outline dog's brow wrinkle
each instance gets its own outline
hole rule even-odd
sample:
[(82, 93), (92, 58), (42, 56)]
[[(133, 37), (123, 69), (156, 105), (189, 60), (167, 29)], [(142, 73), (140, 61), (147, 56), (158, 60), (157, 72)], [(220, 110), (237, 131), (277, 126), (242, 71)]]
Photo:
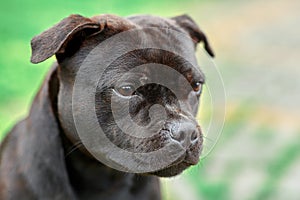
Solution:
[(179, 110), (178, 109), (177, 114), (184, 119), (190, 120), (190, 118)]
[(178, 112), (179, 111), (177, 107), (178, 106), (172, 105), (168, 105), (168, 103), (165, 107), (170, 110), (176, 112)]

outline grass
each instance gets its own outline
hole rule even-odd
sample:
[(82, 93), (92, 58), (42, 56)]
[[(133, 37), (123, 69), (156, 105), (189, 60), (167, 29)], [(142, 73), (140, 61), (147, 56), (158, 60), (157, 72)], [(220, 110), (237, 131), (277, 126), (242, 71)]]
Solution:
[(268, 172), (268, 177), (263, 185), (263, 186), (260, 191), (258, 191), (254, 198), (256, 200), (262, 200), (269, 199), (276, 190), (276, 186), (280, 183), (281, 178), (284, 176), (288, 169), (291, 165), (300, 155), (300, 147), (299, 143), (300, 137), (297, 141), (286, 146), (282, 152), (273, 160), (269, 163), (267, 164), (266, 169), (267, 174)]

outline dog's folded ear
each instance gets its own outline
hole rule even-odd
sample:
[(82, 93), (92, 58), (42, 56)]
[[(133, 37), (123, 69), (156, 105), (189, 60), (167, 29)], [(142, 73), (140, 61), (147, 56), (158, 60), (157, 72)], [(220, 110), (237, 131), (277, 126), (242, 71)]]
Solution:
[(32, 54), (31, 59), (31, 63), (39, 63), (47, 59), (55, 54), (71, 54), (75, 52), (79, 47), (84, 38), (102, 31), (104, 27), (104, 25), (85, 17), (78, 15), (70, 15), (69, 17), (65, 18), (61, 21), (49, 29), (34, 37), (31, 41)]
[(182, 15), (171, 18), (173, 20), (181, 27), (186, 31), (187, 31), (193, 40), (196, 44), (202, 42), (204, 43), (204, 47), (207, 52), (210, 56), (214, 57), (214, 53), (210, 45), (206, 36), (197, 25), (189, 16), (185, 14), (186, 15)]

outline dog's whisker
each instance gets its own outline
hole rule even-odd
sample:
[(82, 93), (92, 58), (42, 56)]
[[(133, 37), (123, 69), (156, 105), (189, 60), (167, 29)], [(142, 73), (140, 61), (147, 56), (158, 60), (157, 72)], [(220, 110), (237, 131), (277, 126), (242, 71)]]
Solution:
[(206, 136), (202, 136), (203, 138), (211, 142), (215, 142), (214, 141), (213, 139)]
[(65, 158), (69, 156), (71, 153), (78, 149), (82, 146), (83, 146), (82, 142), (80, 141), (79, 141), (73, 145), (65, 156)]

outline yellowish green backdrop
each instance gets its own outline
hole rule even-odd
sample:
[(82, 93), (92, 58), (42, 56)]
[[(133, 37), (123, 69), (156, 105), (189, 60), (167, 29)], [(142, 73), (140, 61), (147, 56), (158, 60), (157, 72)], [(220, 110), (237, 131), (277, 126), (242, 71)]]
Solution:
[[(90, 16), (103, 13), (111, 13), (123, 16), (143, 13), (164, 16), (172, 16), (186, 13), (193, 17), (209, 37), (217, 56), (215, 60), (219, 68), (224, 81), (227, 96), (225, 125), (220, 139), (213, 152), (201, 160), (200, 164), (186, 171), (181, 177), (162, 180), (164, 200), (272, 200), (296, 200), (300, 199), (300, 106), (300, 70), (299, 66), (300, 44), (300, 2), (296, 0), (255, 0), (251, 1), (239, 0), (222, 1), (218, 0), (155, 0), (149, 1), (127, 0), (54, 0), (50, 1), (42, 0), (13, 0), (5, 1), (1, 0), (0, 6), (0, 138), (3, 138), (16, 122), (27, 115), (30, 104), (54, 58), (37, 65), (30, 64), (30, 41), (33, 36), (48, 28), (69, 14), (76, 13), (86, 16)], [(208, 92), (204, 91), (204, 100), (199, 117), (201, 122), (205, 127), (209, 123), (208, 116), (210, 111), (206, 107)]]

